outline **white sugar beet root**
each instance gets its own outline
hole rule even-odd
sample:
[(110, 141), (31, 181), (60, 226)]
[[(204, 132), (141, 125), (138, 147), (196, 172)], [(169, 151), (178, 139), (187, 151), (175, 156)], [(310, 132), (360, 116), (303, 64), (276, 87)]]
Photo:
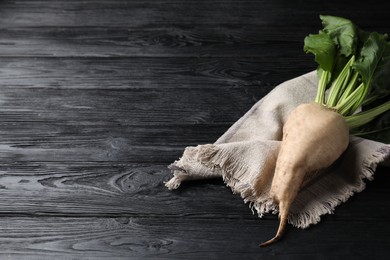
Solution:
[(345, 121), (344, 117), (320, 104), (314, 102), (307, 104), (301, 104), (291, 112), (283, 128), (283, 137), (281, 146), (276, 163), (275, 173), (273, 179), (270, 192), (270, 196), (279, 207), (279, 213), (280, 223), (276, 236), (260, 245), (266, 246), (280, 239), (285, 228), (290, 207), (306, 179), (312, 173), (322, 169), (328, 167), (337, 160), (346, 149), (349, 142), (349, 128)]
[(387, 35), (374, 32), (367, 32), (360, 29), (351, 21), (345, 18), (333, 16), (319, 15), (324, 28), (317, 34), (309, 34), (304, 40), (304, 52), (314, 54), (315, 60), (319, 65), (317, 71), (318, 79), (317, 94), (313, 103), (300, 105), (291, 113), (283, 128), (283, 138), (270, 191), (270, 196), (279, 207), (280, 224), (275, 237), (260, 245), (265, 246), (279, 240), (285, 228), (290, 207), (299, 191), (313, 173), (329, 166), (336, 161), (347, 148), (349, 141), (349, 134), (363, 136), (386, 144), (390, 141), (386, 134), (381, 134), (389, 130), (388, 119), (385, 112), (390, 110), (390, 74), (388, 69), (390, 65), (390, 43)]

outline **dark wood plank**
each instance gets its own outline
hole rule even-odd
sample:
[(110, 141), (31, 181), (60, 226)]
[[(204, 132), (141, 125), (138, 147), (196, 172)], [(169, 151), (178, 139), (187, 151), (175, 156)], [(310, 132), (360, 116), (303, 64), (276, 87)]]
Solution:
[[(184, 183), (180, 189), (175, 191), (168, 191), (163, 184), (171, 175), (166, 165), (119, 163), (63, 163), (31, 162), (27, 164), (14, 162), (7, 164), (3, 162), (0, 166), (1, 173), (0, 180), (1, 185), (0, 194), (0, 214), (4, 216), (53, 216), (104, 217), (108, 216), (155, 217), (218, 218), (228, 219), (233, 218), (255, 219), (247, 205), (243, 203), (239, 195), (233, 195), (220, 179)], [(376, 180), (367, 184), (367, 189), (363, 192), (354, 196), (348, 203), (338, 207), (334, 215), (325, 216), (321, 226), (325, 228), (328, 222), (347, 222), (351, 221), (362, 222), (389, 221), (388, 207), (383, 205), (382, 208), (374, 208), (380, 200), (389, 196), (390, 192), (386, 185), (390, 179), (387, 168), (380, 168), (376, 175)], [(276, 216), (266, 216), (263, 220), (259, 220), (259, 225), (264, 221), (272, 221), (276, 229), (277, 223)], [(307, 237), (311, 237), (310, 231)]]
[(261, 0), (255, 1), (209, 1), (205, 0), (191, 1), (179, 1), (175, 0), (167, 1), (81, 1), (41, 1), (2, 1), (0, 7), (0, 28), (19, 27), (44, 27), (48, 26), (63, 27), (95, 26), (120, 27), (146, 27), (179, 25), (184, 26), (202, 25), (206, 27), (212, 25), (223, 25), (240, 26), (240, 24), (263, 26), (299, 26), (307, 24), (318, 23), (318, 14), (327, 13), (348, 17), (360, 24), (381, 27), (387, 20), (388, 13), (386, 5), (381, 8), (374, 4), (369, 5), (365, 2), (358, 2), (350, 0), (327, 5), (316, 1), (306, 1), (301, 4), (294, 2), (282, 0), (272, 1)]
[(172, 124), (215, 123), (232, 123), (244, 114), (255, 102), (253, 97), (249, 96), (243, 89), (225, 89), (221, 90), (201, 88), (183, 89), (178, 88), (162, 89), (101, 90), (91, 89), (28, 89), (0, 88), (0, 95), (1, 105), (0, 116), (3, 122), (41, 122), (50, 123), (72, 121), (81, 124), (98, 124), (102, 122), (109, 122), (114, 124), (127, 125)]
[[(84, 217), (101, 216), (129, 216), (162, 217), (177, 216), (195, 218), (207, 218), (215, 215), (236, 216), (240, 208), (247, 214), (252, 215), (248, 207), (244, 205), (239, 197), (232, 195), (230, 190), (220, 181), (203, 182), (203, 186), (188, 183), (194, 187), (184, 188), (175, 192), (168, 191), (162, 181), (169, 179), (170, 175), (167, 165), (146, 165), (119, 163), (46, 163), (41, 163), (17, 164), (1, 164), (0, 169), (7, 172), (0, 177), (1, 188), (0, 193), (2, 200), (0, 204), (0, 214), (12, 216), (18, 215), (27, 216), (80, 216)], [(206, 202), (210, 204), (211, 211), (202, 209)], [(231, 210), (226, 210), (226, 201), (232, 202)], [(195, 202), (194, 196), (199, 196)], [(218, 194), (218, 199), (213, 197)], [(171, 205), (166, 207), (161, 205)]]
[[(185, 88), (220, 88), (227, 92), (232, 88), (241, 88), (258, 99), (267, 93), (277, 84), (283, 81), (310, 71), (315, 70), (314, 62), (302, 62), (310, 58), (299, 51), (300, 55), (283, 58), (275, 55), (277, 61), (273, 60), (249, 58), (190, 58), (186, 57), (156, 58), (149, 57), (119, 58), (27, 58), (20, 57), (13, 58), (5, 57), (0, 59), (0, 87), (5, 88), (9, 87), (16, 88), (51, 88), (56, 89), (60, 88), (119, 89), (139, 88), (150, 89), (174, 88), (179, 90)], [(294, 63), (302, 63), (302, 66), (290, 67)]]
[(186, 146), (212, 142), (225, 132), (230, 125), (228, 124), (215, 124), (198, 122), (194, 121), (194, 124), (157, 124), (131, 125), (112, 124), (110, 121), (102, 121), (82, 124), (78, 122), (52, 123), (32, 122), (0, 122), (0, 143), (16, 148), (22, 148), (41, 149), (46, 148), (51, 149), (55, 148), (84, 147), (102, 147), (105, 142), (113, 149), (128, 145), (142, 146), (149, 147), (153, 146), (170, 147), (177, 147), (182, 149)]
[(234, 57), (255, 57), (260, 61), (280, 57), (292, 58), (298, 53), (303, 55), (302, 46), (304, 37), (309, 33), (318, 30), (313, 26), (311, 32), (308, 28), (290, 28), (282, 27), (276, 31), (274, 27), (243, 26), (238, 28), (223, 26), (205, 28), (201, 27), (186, 28), (161, 26), (143, 29), (131, 28), (81, 27), (5, 28), (0, 30), (0, 57), (96, 57)]
[(56, 123), (23, 121), (19, 122), (0, 122), (0, 157), (3, 162), (25, 162), (42, 161), (81, 162), (86, 161), (137, 162), (164, 163), (168, 164), (180, 156), (185, 146), (212, 143), (230, 127), (229, 123), (223, 124), (200, 123), (201, 118), (193, 118), (193, 124), (166, 124), (153, 123), (136, 125), (115, 123), (108, 121), (91, 122), (83, 121)]
[[(390, 241), (387, 235), (389, 229), (385, 222), (378, 222), (386, 228), (379, 228), (376, 224), (352, 221), (347, 225), (341, 222), (328, 225), (327, 229), (314, 228), (309, 231), (297, 230), (289, 230), (288, 234), (290, 239), (285, 239), (269, 248), (259, 248), (258, 243), (268, 238), (266, 233), (271, 233), (275, 227), (267, 220), (259, 224), (257, 220), (231, 219), (220, 219), (156, 218), (152, 217), (138, 218), (127, 217), (117, 218), (26, 218), (20, 217), (12, 218), (2, 217), (0, 221), (2, 228), (0, 235), (0, 241), (4, 241), (0, 246), (0, 256), (22, 259), (64, 258), (123, 259), (195, 259), (203, 258), (212, 259), (238, 259), (245, 255), (245, 259), (252, 259), (281, 257), (290, 259), (315, 258), (324, 258), (323, 252), (327, 252), (326, 256), (334, 259), (344, 257), (358, 259), (371, 258), (382, 259), (383, 254), (390, 253), (388, 245)], [(312, 234), (310, 244), (306, 242), (308, 232)], [(213, 236), (207, 235), (205, 230)], [(371, 247), (366, 246), (369, 241)], [(377, 234), (372, 236), (366, 234)]]

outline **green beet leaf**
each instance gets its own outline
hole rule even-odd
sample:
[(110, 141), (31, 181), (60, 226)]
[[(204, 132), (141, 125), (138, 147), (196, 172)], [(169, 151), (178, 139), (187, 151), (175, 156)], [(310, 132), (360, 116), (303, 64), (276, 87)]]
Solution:
[[(382, 99), (389, 95), (390, 95), (390, 43), (385, 41), (384, 40), (383, 44), (385, 48), (380, 59), (379, 60), (375, 72), (372, 77), (371, 87), (367, 97), (367, 99), (374, 101), (378, 99)], [(387, 38), (386, 34), (383, 38)]]
[(387, 35), (383, 35), (375, 32), (369, 34), (368, 39), (365, 41), (360, 53), (360, 56), (353, 66), (355, 70), (359, 72), (362, 78), (363, 83), (368, 87), (371, 86), (371, 82), (375, 72), (377, 73), (381, 70), (381, 66), (377, 66), (382, 62), (382, 64), (384, 60), (388, 61), (388, 57), (382, 57), (385, 53), (388, 44), (386, 41)]
[(330, 37), (325, 33), (321, 32), (318, 34), (311, 34), (304, 39), (304, 51), (307, 53), (311, 53), (315, 55), (315, 59), (317, 63), (318, 63), (322, 70), (327, 71), (331, 71), (333, 67), (336, 48), (335, 44)]
[(358, 32), (356, 26), (349, 20), (345, 18), (333, 16), (324, 15), (320, 15), (320, 18), (324, 27), (323, 30), (335, 43), (338, 47), (338, 52), (342, 55), (346, 57), (356, 54), (357, 42), (357, 36)]

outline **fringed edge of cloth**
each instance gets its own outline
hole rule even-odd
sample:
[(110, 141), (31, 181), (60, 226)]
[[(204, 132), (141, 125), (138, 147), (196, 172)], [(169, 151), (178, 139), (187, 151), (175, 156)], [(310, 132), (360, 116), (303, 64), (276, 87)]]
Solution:
[[(267, 213), (278, 214), (278, 207), (268, 195), (271, 179), (263, 187), (255, 186), (259, 178), (270, 173), (263, 173), (257, 176), (257, 180), (248, 178), (254, 174), (250, 172), (249, 166), (244, 161), (239, 158), (230, 156), (231, 150), (224, 146), (218, 145), (200, 145), (196, 147), (188, 147), (183, 154), (183, 157), (173, 163), (169, 166), (174, 176), (165, 184), (168, 189), (177, 189), (183, 181), (216, 177), (222, 177), (227, 186), (229, 186), (235, 194), (240, 194), (245, 203), (249, 203), (250, 209), (260, 217)], [(334, 180), (332, 174), (324, 174), (320, 176), (323, 185), (317, 185), (315, 181), (300, 191), (292, 206), (291, 211), (288, 217), (288, 222), (294, 226), (300, 228), (306, 228), (319, 222), (322, 215), (327, 214), (332, 214), (337, 206), (346, 201), (355, 193), (360, 192), (365, 188), (364, 179), (373, 180), (374, 173), (378, 165), (389, 157), (390, 153), (390, 145), (383, 145), (380, 149), (368, 156), (362, 162), (361, 169), (354, 183), (346, 181), (338, 186), (343, 187), (332, 191), (331, 196), (317, 196), (311, 200), (307, 198), (312, 194), (321, 194), (325, 186), (329, 185)], [(268, 163), (273, 166), (268, 169), (271, 173), (273, 177), (274, 158)]]

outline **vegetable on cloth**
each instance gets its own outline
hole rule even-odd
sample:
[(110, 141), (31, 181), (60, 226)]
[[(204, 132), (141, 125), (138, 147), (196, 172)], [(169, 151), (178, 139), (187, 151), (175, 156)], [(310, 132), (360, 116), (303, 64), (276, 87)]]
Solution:
[[(277, 241), (281, 237), (287, 222), (289, 208), (307, 178), (307, 176), (332, 165), (346, 150), (349, 143), (349, 131), (368, 124), (375, 118), (390, 109), (390, 78), (388, 69), (390, 68), (390, 45), (387, 41), (387, 36), (374, 32), (370, 33), (360, 30), (349, 20), (344, 18), (331, 16), (320, 16), (324, 27), (319, 33), (305, 38), (304, 50), (314, 54), (319, 65), (318, 70), (319, 80), (317, 94), (313, 103), (302, 104), (292, 111), (283, 127), (283, 136), (281, 146), (276, 163), (275, 173), (271, 186), (270, 195), (279, 208), (280, 225), (275, 237), (260, 245), (265, 246)], [(374, 128), (373, 131), (384, 131), (380, 128)], [(325, 90), (329, 88), (329, 92), (325, 96)], [(358, 107), (362, 110), (356, 114)], [(365, 132), (356, 131), (360, 134), (364, 134)], [(382, 100), (379, 105), (377, 100)]]
[(361, 192), (365, 188), (364, 179), (372, 180), (374, 171), (379, 163), (388, 163), (390, 151), (390, 45), (386, 35), (361, 30), (348, 19), (332, 16), (320, 16), (324, 27), (319, 33), (307, 36), (304, 41), (304, 52), (314, 54), (318, 67), (317, 71), (306, 74), (281, 84), (256, 104), (223, 135), (215, 143), (186, 148), (182, 157), (170, 166), (174, 177), (165, 184), (170, 189), (178, 188), (182, 181), (202, 178), (221, 177), (234, 193), (238, 193), (260, 217), (270, 212), (279, 214), (280, 222), (276, 235), (260, 245), (266, 246), (280, 239), (288, 221), (296, 227), (305, 228), (320, 221), (320, 216), (327, 213), (333, 213), (335, 207), (346, 200), (356, 192)]

